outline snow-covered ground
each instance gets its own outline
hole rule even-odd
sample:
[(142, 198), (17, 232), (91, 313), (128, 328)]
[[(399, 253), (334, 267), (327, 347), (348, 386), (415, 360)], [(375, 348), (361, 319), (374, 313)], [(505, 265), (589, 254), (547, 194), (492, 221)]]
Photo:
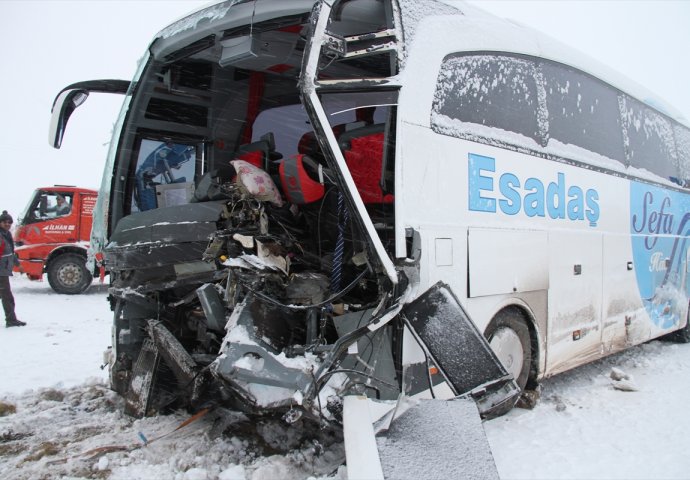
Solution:
[[(96, 282), (86, 294), (78, 296), (55, 295), (46, 282), (30, 282), (23, 276), (12, 279), (19, 318), (29, 323), (25, 328), (0, 329), (0, 478), (34, 479), (55, 478), (165, 479), (192, 480), (346, 478), (342, 443), (325, 435), (320, 440), (296, 438), (294, 430), (275, 422), (251, 423), (234, 412), (213, 412), (180, 427), (189, 417), (185, 413), (136, 421), (121, 414), (122, 400), (107, 388), (102, 353), (110, 343), (110, 316), (106, 288)], [(504, 417), (483, 422), (501, 478), (644, 479), (690, 479), (689, 443), (690, 417), (685, 410), (690, 398), (690, 345), (653, 342), (543, 382), (542, 398), (535, 410), (514, 410)], [(637, 391), (622, 391), (613, 388), (612, 370), (626, 374)], [(430, 452), (409, 452), (421, 462), (433, 461)]]

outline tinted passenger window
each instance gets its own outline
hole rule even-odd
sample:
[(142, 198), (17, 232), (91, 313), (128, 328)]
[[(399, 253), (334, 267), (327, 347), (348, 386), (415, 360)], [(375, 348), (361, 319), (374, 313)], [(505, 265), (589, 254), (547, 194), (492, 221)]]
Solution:
[[(537, 74), (534, 62), (520, 58), (490, 55), (464, 56), (452, 55), (446, 58), (441, 68), (433, 105), (434, 127), (454, 136), (466, 136), (472, 133), (471, 125), (466, 131), (453, 132), (448, 130), (454, 128), (453, 120), (517, 133), (532, 139), (538, 143), (542, 143), (538, 119), (539, 107), (538, 89), (535, 78)], [(496, 137), (497, 134), (474, 129), (481, 136)], [(447, 117), (452, 121), (447, 125), (439, 115)]]
[(674, 129), (676, 143), (679, 172), (679, 177), (677, 183), (687, 188), (690, 188), (690, 129), (677, 125), (676, 125)]
[(555, 63), (543, 63), (542, 72), (545, 84), (547, 107), (549, 114), (549, 138), (568, 144), (572, 144), (623, 162), (625, 157), (623, 138), (620, 123), (620, 112), (617, 91), (585, 74)]
[(677, 159), (672, 124), (668, 119), (641, 103), (628, 97), (623, 97), (622, 107), (623, 111), (623, 126), (627, 139), (627, 160), (632, 167), (644, 169), (666, 179), (673, 179), (678, 177)]

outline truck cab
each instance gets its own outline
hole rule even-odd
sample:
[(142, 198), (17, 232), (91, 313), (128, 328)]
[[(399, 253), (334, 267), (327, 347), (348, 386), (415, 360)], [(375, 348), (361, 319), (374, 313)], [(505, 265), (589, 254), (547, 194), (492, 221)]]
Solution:
[(97, 191), (71, 186), (56, 185), (51, 187), (38, 188), (34, 193), (27, 207), (20, 217), (15, 233), (16, 252), (19, 258), (22, 270), (31, 280), (41, 280), (46, 273), (50, 284), (57, 293), (72, 294), (82, 293), (91, 283), (93, 276), (86, 266), (87, 252), (92, 223), (93, 210), (97, 199)]

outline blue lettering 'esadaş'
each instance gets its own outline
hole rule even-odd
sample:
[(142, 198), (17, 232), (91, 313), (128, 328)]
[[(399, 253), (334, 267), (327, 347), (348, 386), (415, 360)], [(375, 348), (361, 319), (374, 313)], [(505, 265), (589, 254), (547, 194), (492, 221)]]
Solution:
[(560, 172), (548, 183), (540, 178), (532, 177), (522, 180), (513, 172), (496, 172), (496, 158), (470, 153), (468, 165), (469, 209), (473, 211), (493, 213), (501, 212), (507, 215), (517, 215), (523, 212), (528, 217), (549, 217), (554, 220), (587, 221), (591, 227), (596, 227), (600, 216), (599, 195), (595, 189), (585, 189), (576, 185), (568, 185), (566, 175)]

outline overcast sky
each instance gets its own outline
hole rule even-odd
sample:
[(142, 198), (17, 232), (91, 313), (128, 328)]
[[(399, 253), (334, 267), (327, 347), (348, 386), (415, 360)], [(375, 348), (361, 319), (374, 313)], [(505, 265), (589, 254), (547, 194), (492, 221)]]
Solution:
[[(72, 116), (61, 150), (50, 149), (47, 142), (50, 111), (55, 95), (66, 85), (80, 81), (105, 78), (131, 79), (141, 56), (155, 33), (172, 21), (200, 6), (208, 4), (208, 0), (0, 0), (0, 91), (5, 96), (0, 113), (0, 179), (0, 210), (6, 209), (16, 217), (25, 206), (35, 187), (64, 184), (98, 188), (112, 128), (122, 97), (115, 95), (94, 95)], [(472, 2), (498, 15), (511, 18), (534, 27), (594, 57), (649, 88), (690, 118), (690, 0), (549, 1), (483, 0)]]

